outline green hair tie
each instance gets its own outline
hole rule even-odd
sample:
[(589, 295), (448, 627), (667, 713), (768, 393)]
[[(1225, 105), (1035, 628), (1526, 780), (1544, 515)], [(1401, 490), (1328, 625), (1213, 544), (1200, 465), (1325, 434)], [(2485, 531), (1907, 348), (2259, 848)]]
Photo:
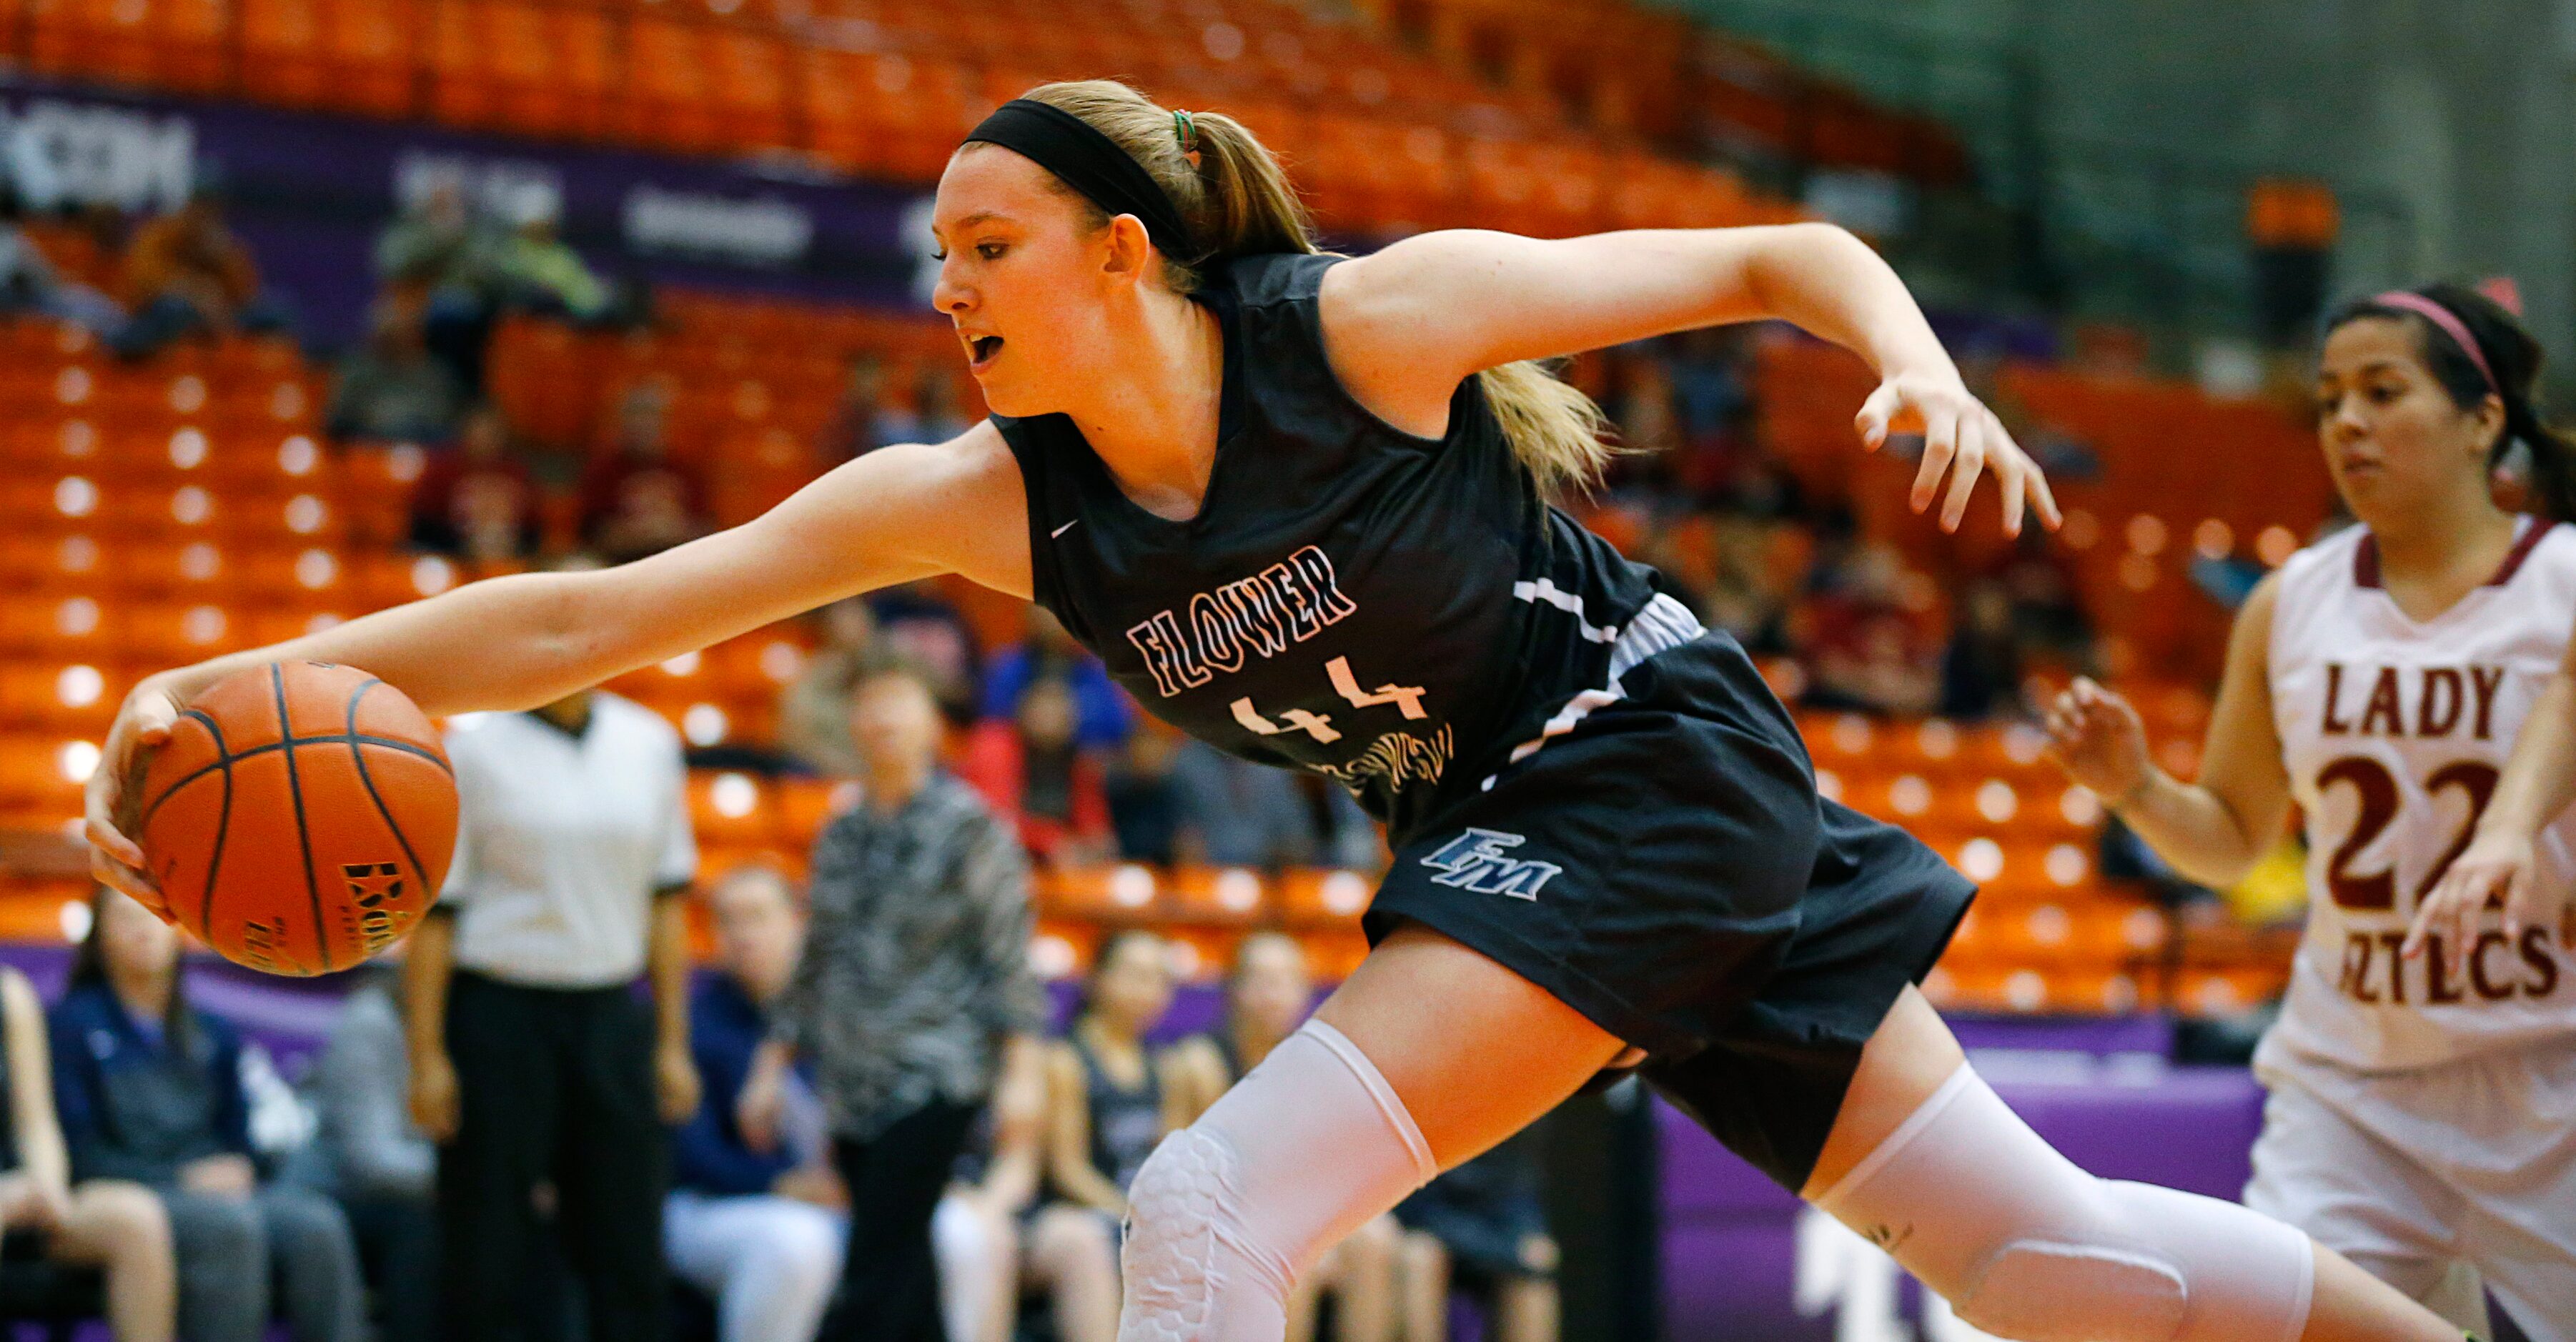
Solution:
[(1176, 110), (1172, 113), (1175, 129), (1175, 134), (1182, 152), (1186, 154), (1196, 151), (1196, 136), (1194, 122), (1189, 112)]

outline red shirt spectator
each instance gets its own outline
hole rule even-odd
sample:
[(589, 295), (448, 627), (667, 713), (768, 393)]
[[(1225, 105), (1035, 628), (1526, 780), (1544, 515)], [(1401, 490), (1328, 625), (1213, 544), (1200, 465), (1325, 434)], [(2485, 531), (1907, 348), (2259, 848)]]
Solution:
[(970, 731), (956, 770), (1008, 822), (1016, 826), (1026, 849), (1042, 860), (1064, 865), (1103, 860), (1110, 853), (1112, 832), (1101, 766), (1075, 743), (1075, 704), (1070, 690), (1057, 679), (1035, 681), (1019, 702), (1014, 719), (986, 719)]
[(534, 553), (541, 538), (536, 489), (525, 464), (512, 452), (508, 432), (497, 411), (486, 406), (469, 413), (460, 428), (457, 447), (434, 456), (415, 485), (411, 513), (412, 543), (474, 561), (521, 559)]
[(648, 382), (630, 391), (620, 410), (619, 438), (610, 452), (594, 460), (580, 483), (582, 534), (586, 542), (611, 564), (638, 559), (709, 532), (703, 484), (695, 472), (670, 457), (664, 427), (664, 393)]

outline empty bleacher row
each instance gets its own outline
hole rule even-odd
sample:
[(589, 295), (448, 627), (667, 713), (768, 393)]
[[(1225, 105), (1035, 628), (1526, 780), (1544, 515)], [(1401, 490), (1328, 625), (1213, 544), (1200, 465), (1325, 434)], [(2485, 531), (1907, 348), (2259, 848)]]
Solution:
[[(422, 117), (453, 127), (628, 144), (684, 153), (803, 154), (841, 171), (914, 182), (934, 177), (966, 128), (997, 103), (1047, 79), (1126, 76), (1179, 106), (1222, 106), (1282, 151), (1328, 224), (1353, 232), (1469, 222), (1552, 236), (1614, 226), (1749, 223), (1797, 217), (1785, 204), (1753, 195), (1731, 174), (1656, 151), (1612, 115), (1600, 131), (1572, 125), (1552, 91), (1564, 82), (1542, 72), (1540, 89), (1488, 87), (1451, 62), (1409, 52), (1362, 24), (1325, 20), (1290, 0), (1129, 0), (1082, 25), (1040, 1), (962, 9), (925, 0), (818, 0), (814, 3), (659, 0), (0, 0), (0, 54), (43, 74), (377, 117)], [(1688, 47), (1656, 38), (1670, 22), (1640, 19), (1625, 41), (1580, 66), (1587, 104), (1624, 108), (1638, 99), (1614, 91), (1636, 77), (1666, 89)], [(1676, 120), (1682, 101), (1667, 90), (1648, 99)]]

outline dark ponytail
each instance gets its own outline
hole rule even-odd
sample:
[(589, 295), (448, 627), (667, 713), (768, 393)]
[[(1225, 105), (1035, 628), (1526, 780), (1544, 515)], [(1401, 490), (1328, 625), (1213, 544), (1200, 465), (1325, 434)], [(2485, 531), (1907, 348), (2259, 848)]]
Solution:
[[(2527, 474), (2526, 510), (2555, 521), (2576, 521), (2576, 441), (2545, 423), (2534, 395), (2545, 356), (2540, 342), (2511, 312), (2476, 289), (2440, 282), (2412, 292), (2450, 312), (2469, 333), (2495, 379), (2492, 393), (2501, 401), (2506, 419), (2489, 452), (2489, 472), (2519, 468)], [(2423, 364), (2462, 412), (2475, 412), (2491, 393), (2488, 378), (2473, 355), (2421, 313), (2375, 299), (2362, 299), (2337, 310), (2326, 325), (2327, 332), (2364, 317), (2403, 321), (2415, 330)]]

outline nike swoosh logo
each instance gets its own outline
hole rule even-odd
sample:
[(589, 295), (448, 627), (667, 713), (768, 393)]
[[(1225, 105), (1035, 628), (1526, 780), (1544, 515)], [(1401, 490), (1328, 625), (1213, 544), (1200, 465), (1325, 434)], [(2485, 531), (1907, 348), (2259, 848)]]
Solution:
[(1078, 523), (1080, 519), (1076, 518), (1052, 530), (1050, 534), (1050, 538), (1059, 538)]

